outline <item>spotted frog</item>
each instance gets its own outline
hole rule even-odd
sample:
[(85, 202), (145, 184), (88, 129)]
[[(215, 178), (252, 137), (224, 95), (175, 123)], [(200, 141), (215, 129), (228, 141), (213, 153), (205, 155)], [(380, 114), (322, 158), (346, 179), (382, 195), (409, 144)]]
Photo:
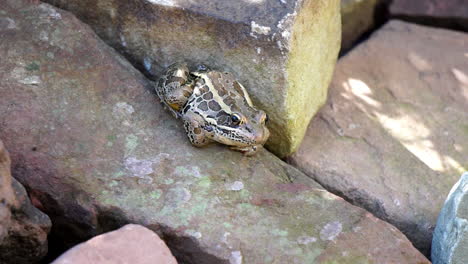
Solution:
[(231, 149), (242, 152), (248, 156), (255, 154), (258, 150), (267, 140), (270, 133), (266, 126), (267, 116), (264, 111), (255, 108), (246, 90), (234, 77), (231, 73), (208, 70), (204, 67), (199, 67), (198, 71), (190, 72), (186, 64), (174, 64), (169, 66), (165, 73), (160, 79), (155, 89), (162, 102), (172, 112), (175, 117), (183, 120), (185, 130), (190, 141), (194, 146), (201, 147), (213, 142), (229, 145)]

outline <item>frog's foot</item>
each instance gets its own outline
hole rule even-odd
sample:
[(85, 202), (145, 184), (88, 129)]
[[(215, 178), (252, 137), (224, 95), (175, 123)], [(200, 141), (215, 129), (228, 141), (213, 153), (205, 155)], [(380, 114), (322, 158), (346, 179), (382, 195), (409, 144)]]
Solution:
[(173, 116), (177, 119), (181, 118), (181, 114), (164, 101), (162, 100), (160, 100), (163, 105), (164, 109), (166, 109), (170, 111)]
[(252, 156), (258, 152), (258, 150), (263, 146), (261, 145), (252, 145), (254, 146), (241, 147), (237, 147), (235, 146), (229, 147), (233, 150), (241, 152), (246, 156)]

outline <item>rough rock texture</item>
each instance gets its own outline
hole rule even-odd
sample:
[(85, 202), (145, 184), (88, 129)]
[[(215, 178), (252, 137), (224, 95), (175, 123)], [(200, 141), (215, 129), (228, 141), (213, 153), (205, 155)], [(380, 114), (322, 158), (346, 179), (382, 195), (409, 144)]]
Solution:
[(429, 28), (396, 21), (391, 21), (369, 39), (340, 60), (330, 89), (328, 103), (310, 125), (305, 140), (297, 153), (289, 159), (292, 163), (328, 189), (343, 196), (354, 204), (365, 208), (377, 216), (395, 225), (407, 235), (416, 247), (429, 254), (432, 233), (439, 211), (448, 192), (457, 179), (454, 175), (458, 175), (468, 167), (468, 50), (468, 35), (445, 30)]
[(8, 235), (8, 229), (11, 224), (11, 206), (18, 206), (18, 203), (15, 197), (14, 191), (12, 187), (12, 179), (10, 171), (10, 164), (11, 164), (9, 156), (4, 147), (2, 142), (0, 140), (0, 200), (2, 201), (0, 204), (0, 242), (3, 242)]
[(468, 5), (466, 0), (410, 0), (412, 1), (404, 0), (393, 0), (390, 5), (389, 10), (391, 16), (419, 23), (423, 23), (429, 25), (448, 27), (456, 29), (468, 31)]
[(432, 262), (435, 264), (462, 264), (468, 262), (468, 172), (465, 172), (457, 183), (453, 187), (439, 215), (436, 227), (434, 232), (431, 255)]
[(92, 263), (101, 264), (130, 263), (135, 264), (153, 264), (157, 263), (164, 264), (177, 264), (177, 262), (164, 242), (152, 231), (140, 225), (130, 224), (117, 230), (97, 236), (81, 244), (76, 246), (65, 253), (51, 264), (74, 264), (81, 263), (94, 264)]
[(429, 263), (397, 229), (324, 190), (309, 178), (263, 149), (254, 157), (246, 157), (223, 146), (216, 145), (201, 149), (191, 146), (180, 123), (163, 110), (147, 80), (128, 63), (98, 39), (90, 29), (66, 12), (59, 11), (46, 4), (12, 8), (16, 1), (1, 7), (3, 21), (11, 21), (8, 27), (2, 26), (0, 46), (0, 80), (0, 118), (0, 135), (10, 149), (13, 159), (13, 172), (31, 191), (33, 198), (53, 217), (56, 235), (65, 234), (64, 239), (86, 239), (105, 230), (112, 230), (126, 223), (139, 223), (157, 232), (181, 263), (305, 263), (314, 261), (320, 263)]
[(32, 205), (23, 186), (11, 176), (10, 169), (10, 159), (8, 153), (0, 140), (0, 263), (5, 264), (29, 264), (38, 262), (47, 252), (47, 235), (50, 229), (51, 225), (50, 219)]
[(308, 124), (312, 117), (324, 103), (340, 45), (340, 0), (275, 0), (253, 1), (209, 0), (120, 0), (46, 0), (48, 2), (70, 11), (87, 23), (109, 44), (124, 54), (137, 65), (151, 75), (158, 77), (166, 66), (176, 61), (186, 61), (192, 66), (203, 63), (214, 69), (232, 71), (247, 88), (256, 106), (266, 111), (271, 121), (269, 125), (272, 134), (267, 145), (277, 155), (284, 156), (296, 150), (304, 135)]
[(342, 37), (341, 52), (349, 50), (356, 41), (366, 32), (370, 30), (374, 27), (375, 23), (375, 16), (377, 9), (378, 4), (383, 1), (379, 0), (341, 0), (342, 33)]

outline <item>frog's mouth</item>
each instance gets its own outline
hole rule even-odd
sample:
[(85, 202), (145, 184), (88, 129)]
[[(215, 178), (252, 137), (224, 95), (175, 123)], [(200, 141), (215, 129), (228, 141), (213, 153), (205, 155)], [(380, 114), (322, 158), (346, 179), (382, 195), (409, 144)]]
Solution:
[(258, 152), (258, 150), (263, 146), (261, 145), (250, 145), (252, 146), (241, 147), (237, 147), (235, 146), (229, 147), (233, 150), (239, 151), (243, 153), (246, 156), (251, 156)]

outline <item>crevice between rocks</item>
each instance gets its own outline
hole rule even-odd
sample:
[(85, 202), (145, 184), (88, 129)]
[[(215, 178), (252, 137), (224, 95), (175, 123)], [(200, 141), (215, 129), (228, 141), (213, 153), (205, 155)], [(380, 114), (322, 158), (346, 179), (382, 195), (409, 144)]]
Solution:
[[(50, 217), (52, 221), (52, 229), (48, 237), (49, 251), (45, 258), (41, 260), (40, 264), (49, 264), (66, 251), (80, 243), (84, 242), (93, 237), (100, 234), (116, 230), (127, 224), (142, 224), (156, 233), (164, 240), (171, 252), (176, 258), (179, 264), (229, 264), (228, 260), (219, 258), (203, 250), (199, 244), (194, 238), (178, 235), (176, 230), (160, 224), (145, 224), (135, 219), (129, 219), (122, 210), (117, 207), (101, 207), (93, 205), (93, 209), (96, 213), (95, 217), (96, 223), (81, 223), (74, 217), (69, 217), (65, 215), (60, 215), (53, 211), (48, 210), (44, 210)], [(41, 193), (47, 197), (45, 202), (58, 205), (58, 201), (54, 200), (49, 194)], [(31, 192), (38, 194), (36, 190)], [(80, 209), (87, 210), (85, 207)], [(56, 211), (62, 211), (60, 208)]]
[[(49, 209), (55, 206), (56, 210), (40, 209), (50, 216), (53, 224), (49, 239), (49, 251), (46, 257), (42, 260), (41, 264), (49, 263), (70, 248), (99, 234), (115, 230), (129, 223), (140, 224), (127, 218), (119, 208), (99, 208), (95, 206), (97, 213), (97, 225), (79, 222), (63, 213), (58, 201), (48, 194), (28, 188), (29, 195), (35, 197), (41, 196), (40, 200), (43, 204), (47, 203)], [(178, 236), (175, 231), (165, 226), (154, 224), (144, 225), (158, 234), (167, 244), (172, 253), (180, 264), (211, 264), (216, 263), (225, 264), (230, 262), (204, 251), (193, 238), (185, 236)], [(417, 227), (414, 223), (399, 221), (388, 222), (388, 215), (380, 202), (373, 199), (367, 194), (356, 189), (349, 191), (354, 195), (346, 195), (343, 191), (334, 188), (316, 177), (316, 172), (309, 175), (298, 167), (292, 160), (285, 158), (283, 160), (323, 187), (327, 191), (342, 198), (346, 201), (371, 213), (380, 219), (395, 226), (404, 233)], [(425, 17), (403, 16), (390, 16), (389, 9), (390, 0), (385, 0), (378, 5), (375, 14), (375, 25), (358, 39), (349, 49), (340, 51), (339, 58), (344, 56), (365, 41), (391, 19), (400, 19), (409, 22), (461, 31), (468, 31), (461, 23), (455, 23), (450, 19), (437, 19)], [(96, 35), (119, 54), (141, 73), (152, 83), (158, 78), (154, 72), (149, 72), (145, 67), (144, 62), (137, 59), (123, 48), (116, 47), (110, 44), (108, 40), (102, 39), (100, 35)], [(320, 116), (329, 126), (333, 127), (329, 120)], [(47, 1), (56, 7), (64, 9), (51, 1)], [(403, 226), (410, 227), (402, 230)]]
[(411, 23), (432, 27), (439, 28), (456, 31), (464, 32), (468, 32), (468, 19), (461, 18), (441, 17), (428, 16), (406, 15), (394, 15), (389, 18), (396, 19)]
[[(305, 175), (319, 184), (327, 191), (343, 199), (353, 205), (363, 209), (385, 222), (393, 226), (409, 238), (410, 241), (417, 250), (430, 259), (430, 255), (431, 249), (421, 248), (416, 247), (416, 244), (423, 244), (424, 241), (415, 237), (407, 236), (416, 230), (420, 230), (423, 229), (413, 222), (411, 221), (399, 221), (395, 219), (391, 219), (381, 202), (371, 197), (370, 195), (355, 188), (354, 189), (346, 190), (346, 193), (339, 189), (335, 188), (331, 185), (317, 177), (318, 172), (313, 168), (310, 174), (300, 169), (293, 159), (286, 159), (287, 163), (295, 167)], [(320, 172), (326, 176), (322, 178), (329, 178), (328, 175), (340, 176), (339, 178), (347, 179), (346, 175), (338, 175), (332, 171)]]

